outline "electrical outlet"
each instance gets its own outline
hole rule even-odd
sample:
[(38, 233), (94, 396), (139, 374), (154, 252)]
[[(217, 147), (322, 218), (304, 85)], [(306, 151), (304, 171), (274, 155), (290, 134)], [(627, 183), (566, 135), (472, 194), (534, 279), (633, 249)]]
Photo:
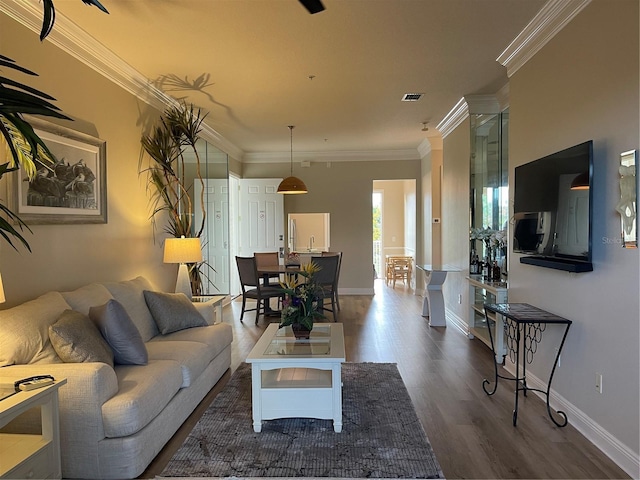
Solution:
[(602, 374), (598, 373), (596, 373), (596, 388), (599, 393), (603, 393), (603, 379)]

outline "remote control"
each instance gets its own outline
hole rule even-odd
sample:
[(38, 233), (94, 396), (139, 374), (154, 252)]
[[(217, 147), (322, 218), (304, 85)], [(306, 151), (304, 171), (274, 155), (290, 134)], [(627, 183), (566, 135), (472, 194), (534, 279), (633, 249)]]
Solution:
[(53, 384), (54, 380), (50, 378), (44, 378), (40, 379), (36, 379), (19, 385), (19, 389), (23, 391), (27, 391), (47, 386)]

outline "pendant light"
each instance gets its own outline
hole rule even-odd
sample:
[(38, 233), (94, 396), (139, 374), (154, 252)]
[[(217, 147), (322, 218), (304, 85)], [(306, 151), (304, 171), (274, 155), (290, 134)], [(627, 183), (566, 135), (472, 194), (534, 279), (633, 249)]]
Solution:
[(589, 172), (583, 172), (575, 177), (572, 182), (570, 188), (572, 190), (589, 190)]
[(302, 180), (294, 176), (293, 175), (293, 154), (292, 133), (294, 126), (292, 125), (287, 126), (290, 130), (291, 153), (290, 162), (290, 176), (286, 178), (280, 183), (278, 187), (277, 192), (283, 194), (304, 194), (308, 193), (307, 187)]

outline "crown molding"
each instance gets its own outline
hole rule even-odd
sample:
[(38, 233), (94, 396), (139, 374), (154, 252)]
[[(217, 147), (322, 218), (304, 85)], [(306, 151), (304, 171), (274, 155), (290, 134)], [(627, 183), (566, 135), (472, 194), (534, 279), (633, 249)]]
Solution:
[[(178, 104), (177, 100), (155, 87), (151, 81), (116, 55), (62, 14), (56, 11), (56, 22), (54, 28), (45, 40), (51, 43), (147, 104), (161, 111)], [(42, 22), (42, 7), (39, 0), (3, 0), (0, 4), (0, 10), (11, 18), (39, 35)], [(242, 158), (244, 152), (221, 135), (210, 126), (203, 122), (201, 137), (218, 148), (235, 158)]]
[(432, 150), (432, 145), (430, 139), (426, 139), (422, 141), (418, 147), (418, 152), (420, 156), (420, 159), (424, 159)]
[[(387, 161), (420, 160), (420, 155), (418, 149), (406, 149), (402, 150), (366, 151), (341, 151), (319, 152), (296, 152), (294, 155), (294, 164), (305, 162), (317, 163), (318, 162), (330, 162), (334, 163), (345, 162), (380, 161)], [(242, 162), (247, 164), (270, 163), (288, 163), (291, 161), (290, 152), (251, 152), (244, 154)]]
[(436, 127), (440, 131), (442, 138), (446, 138), (451, 133), (469, 116), (469, 112), (468, 105), (463, 96), (457, 103)]
[(592, 0), (549, 0), (516, 38), (511, 43), (495, 61), (506, 67), (508, 78), (516, 72), (542, 48), (580, 12), (589, 4)]
[(495, 114), (500, 113), (501, 110), (499, 101), (495, 95), (465, 95), (464, 100), (467, 104), (469, 114)]

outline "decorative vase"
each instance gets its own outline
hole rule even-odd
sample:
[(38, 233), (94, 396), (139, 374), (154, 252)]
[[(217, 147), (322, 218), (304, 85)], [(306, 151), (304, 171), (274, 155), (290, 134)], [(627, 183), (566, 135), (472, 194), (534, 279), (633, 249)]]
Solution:
[(310, 337), (310, 330), (301, 324), (297, 323), (296, 323), (291, 324), (291, 325), (294, 335), (296, 339), (309, 339)]

